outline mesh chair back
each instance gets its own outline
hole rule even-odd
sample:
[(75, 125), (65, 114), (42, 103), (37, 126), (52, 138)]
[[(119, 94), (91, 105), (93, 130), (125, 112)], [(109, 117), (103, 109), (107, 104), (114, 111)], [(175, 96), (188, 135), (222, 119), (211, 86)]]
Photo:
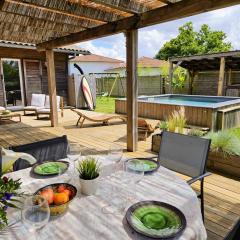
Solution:
[[(16, 152), (22, 152), (30, 154), (34, 157), (35, 157), (38, 163), (51, 160), (52, 161), (54, 161), (68, 157), (67, 156), (67, 151), (68, 143), (67, 138), (64, 134), (64, 136), (46, 140), (23, 145), (19, 146), (15, 146), (11, 147), (12, 150)], [(22, 159), (18, 159), (15, 163), (13, 167), (14, 172), (15, 171), (26, 168), (31, 166), (29, 163)]]
[(161, 142), (159, 156), (160, 165), (175, 171), (186, 175), (192, 177), (196, 177), (203, 174), (205, 172), (206, 164), (207, 159), (211, 140), (198, 137), (168, 132), (163, 132)]

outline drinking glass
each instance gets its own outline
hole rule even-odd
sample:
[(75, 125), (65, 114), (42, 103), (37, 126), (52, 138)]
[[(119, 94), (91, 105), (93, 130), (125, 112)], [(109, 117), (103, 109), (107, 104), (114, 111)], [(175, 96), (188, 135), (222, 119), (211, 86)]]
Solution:
[(67, 152), (67, 156), (69, 160), (74, 162), (75, 161), (79, 160), (79, 159), (81, 155), (81, 149), (79, 144), (77, 143), (69, 143), (68, 145)]
[(68, 174), (72, 175), (71, 176), (71, 178), (76, 178), (78, 175), (77, 169), (78, 165), (78, 162), (81, 156), (81, 149), (79, 144), (77, 143), (69, 143), (68, 145), (67, 156), (69, 160), (69, 165)]
[[(125, 180), (124, 178), (125, 184), (126, 182), (128, 186), (131, 187), (132, 191), (132, 196), (134, 195), (134, 198), (136, 198), (136, 185), (141, 181), (144, 176), (144, 163), (139, 162), (139, 161), (137, 162), (133, 160), (129, 160), (124, 163)], [(131, 196), (129, 197), (130, 199), (131, 197)]]
[(122, 146), (114, 143), (115, 144), (110, 145), (108, 155), (111, 161), (115, 161), (113, 162), (118, 163), (121, 161), (123, 153), (123, 149)]
[(24, 202), (23, 208), (21, 213), (22, 219), (22, 220), (29, 228), (35, 232), (37, 240), (38, 239), (40, 238), (40, 230), (48, 223), (50, 216), (50, 211), (49, 206), (47, 200), (43, 197), (39, 195), (34, 195), (36, 196), (31, 196), (27, 198)]
[(124, 170), (127, 174), (129, 177), (131, 182), (137, 183), (141, 181), (144, 175), (144, 163), (140, 163), (142, 162), (140, 161), (129, 160), (124, 163)]

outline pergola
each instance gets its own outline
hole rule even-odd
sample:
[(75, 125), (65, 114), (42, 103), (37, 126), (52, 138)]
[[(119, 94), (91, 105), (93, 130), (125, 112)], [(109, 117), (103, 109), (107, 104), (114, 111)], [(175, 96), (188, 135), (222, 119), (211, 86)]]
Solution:
[(51, 109), (51, 125), (55, 127), (58, 123), (56, 100), (56, 88), (54, 58), (54, 48), (102, 37), (122, 32), (126, 33), (127, 69), (127, 142), (128, 150), (133, 151), (137, 150), (137, 115), (138, 117), (137, 104), (138, 87), (137, 80), (137, 59), (138, 33), (137, 29), (152, 25), (169, 21), (205, 12), (238, 4), (240, 4), (240, 0), (0, 0), (0, 39), (9, 41), (33, 43), (36, 44), (39, 51), (45, 51), (47, 60), (49, 92)]
[[(224, 52), (207, 54), (191, 56), (181, 57), (173, 57), (169, 59), (170, 63), (170, 75), (172, 79), (173, 73), (177, 66), (180, 66), (188, 70), (189, 78), (189, 94), (192, 94), (193, 81), (196, 74), (201, 71), (219, 71), (218, 86), (218, 96), (221, 96), (225, 94), (227, 89), (239, 89), (240, 87), (239, 85), (232, 85), (231, 82), (232, 71), (240, 71), (240, 51), (231, 51), (227, 52)], [(228, 78), (226, 82), (226, 87), (224, 87), (224, 82), (228, 74)]]

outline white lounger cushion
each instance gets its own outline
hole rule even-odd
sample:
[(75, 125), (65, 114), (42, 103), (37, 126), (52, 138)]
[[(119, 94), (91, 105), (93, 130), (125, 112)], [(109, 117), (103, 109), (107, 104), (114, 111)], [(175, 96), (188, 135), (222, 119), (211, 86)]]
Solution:
[(45, 103), (45, 101), (46, 95), (44, 94), (32, 94), (31, 105), (32, 106), (40, 107), (44, 107)]
[[(46, 95), (45, 105), (44, 108), (46, 109), (50, 109), (50, 100), (48, 95)], [(60, 96), (57, 96), (57, 109), (60, 109), (60, 100), (61, 100)]]
[(0, 106), (0, 111), (4, 111), (5, 109), (5, 108)]
[[(37, 113), (43, 113), (41, 114), (47, 113), (45, 114), (50, 114), (50, 109), (48, 108), (42, 108), (44, 109), (39, 109), (38, 108)], [(58, 109), (56, 110), (59, 112), (62, 110)]]
[(45, 108), (43, 107), (31, 106), (28, 106), (24, 107), (24, 110), (30, 110), (28, 111), (32, 110), (30, 111), (36, 111), (38, 109)]

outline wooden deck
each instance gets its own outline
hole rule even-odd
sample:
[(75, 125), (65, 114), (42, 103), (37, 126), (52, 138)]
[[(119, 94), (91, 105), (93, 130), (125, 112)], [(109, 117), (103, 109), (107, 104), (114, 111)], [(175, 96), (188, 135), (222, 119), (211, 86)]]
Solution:
[[(22, 116), (22, 123), (15, 123), (0, 125), (0, 145), (7, 147), (11, 145), (17, 145), (32, 142), (66, 134), (69, 140), (78, 142), (82, 147), (82, 151), (83, 155), (88, 154), (106, 154), (111, 143), (116, 142), (120, 144), (126, 149), (126, 125), (121, 122), (113, 121), (113, 124), (109, 126), (101, 126), (98, 124), (94, 124), (87, 121), (82, 129), (75, 126), (78, 116), (69, 110), (64, 110), (64, 118), (60, 118), (60, 123), (59, 127), (53, 128), (50, 127), (50, 122), (46, 120), (36, 120), (36, 117), (30, 116)], [(240, 215), (240, 182), (236, 180), (218, 174), (214, 174), (206, 178), (205, 191), (205, 214), (206, 216), (205, 223), (208, 233), (208, 240), (221, 240), (231, 228)], [(125, 152), (125, 155), (133, 157), (136, 156), (150, 156), (155, 155), (150, 151), (151, 145), (151, 137), (145, 142), (139, 142), (139, 151), (132, 153)], [(198, 184), (195, 184), (194, 187), (197, 191), (199, 188)], [(156, 120), (149, 120), (152, 124), (156, 124)], [(90, 114), (96, 115), (96, 113), (91, 112)]]

